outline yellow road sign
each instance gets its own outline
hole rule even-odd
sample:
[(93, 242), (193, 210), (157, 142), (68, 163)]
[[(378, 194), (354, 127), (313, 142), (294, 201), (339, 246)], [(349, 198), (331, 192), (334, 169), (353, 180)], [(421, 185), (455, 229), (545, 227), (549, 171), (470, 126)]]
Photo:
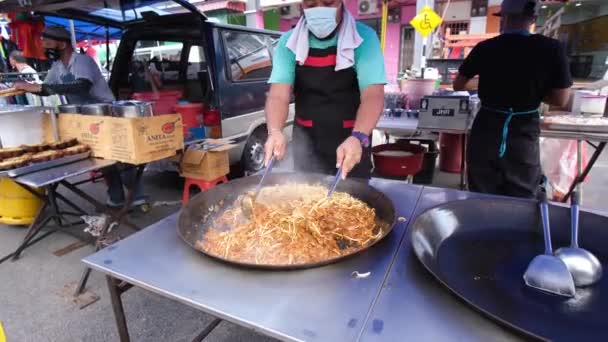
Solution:
[(424, 37), (430, 34), (442, 21), (441, 17), (429, 7), (425, 6), (409, 23)]

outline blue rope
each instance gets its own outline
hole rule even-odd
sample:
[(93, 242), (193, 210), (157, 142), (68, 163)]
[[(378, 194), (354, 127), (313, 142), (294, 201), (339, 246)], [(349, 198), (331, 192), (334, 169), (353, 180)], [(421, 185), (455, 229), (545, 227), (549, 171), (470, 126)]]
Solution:
[(509, 126), (513, 116), (518, 115), (527, 115), (537, 113), (539, 109), (529, 110), (531, 111), (514, 112), (512, 108), (510, 108), (507, 110), (501, 110), (482, 105), (482, 108), (495, 112), (504, 114), (508, 115), (503, 125), (501, 143), (499, 149), (499, 158), (503, 158), (506, 152), (507, 148), (507, 142), (508, 138)]

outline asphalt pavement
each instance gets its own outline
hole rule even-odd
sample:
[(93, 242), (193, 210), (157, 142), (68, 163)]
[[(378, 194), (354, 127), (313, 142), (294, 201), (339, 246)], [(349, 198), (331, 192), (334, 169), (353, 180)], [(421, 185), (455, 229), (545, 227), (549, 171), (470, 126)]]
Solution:
[[(84, 267), (80, 260), (94, 251), (92, 246), (88, 245), (76, 249), (62, 256), (55, 255), (59, 251), (80, 241), (73, 236), (61, 233), (55, 233), (25, 250), (17, 262), (7, 261), (0, 265), (0, 318), (9, 342), (78, 341), (97, 342), (118, 340), (105, 279), (99, 272), (93, 272), (87, 286), (87, 295), (100, 297), (98, 301), (82, 309), (81, 302), (75, 302), (72, 296), (73, 286), (79, 279)], [(214, 318), (187, 306), (134, 287), (123, 295), (123, 300), (132, 341), (190, 341)], [(173, 173), (148, 173), (145, 178), (146, 190), (155, 205), (149, 213), (133, 212), (130, 216), (131, 221), (142, 227), (149, 225), (180, 209), (183, 180)], [(601, 210), (608, 210), (607, 204), (602, 198), (608, 189), (608, 158), (605, 153), (597, 163), (584, 189), (584, 207)], [(204, 341), (275, 341), (250, 330), (223, 321)], [(0, 225), (0, 257), (11, 253), (24, 236), (25, 228)], [(456, 188), (459, 180), (458, 175), (436, 172), (434, 185)], [(100, 183), (84, 185), (84, 190), (105, 201), (104, 185)], [(122, 226), (117, 232), (122, 237), (133, 232)], [(84, 235), (80, 230), (74, 229), (74, 235)]]

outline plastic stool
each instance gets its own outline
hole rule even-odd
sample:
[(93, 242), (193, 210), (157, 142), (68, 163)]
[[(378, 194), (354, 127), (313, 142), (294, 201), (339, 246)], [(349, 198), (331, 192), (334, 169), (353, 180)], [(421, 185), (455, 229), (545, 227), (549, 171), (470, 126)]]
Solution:
[(190, 198), (190, 189), (193, 185), (198, 187), (202, 191), (207, 190), (221, 183), (227, 183), (228, 181), (227, 177), (224, 176), (211, 181), (205, 181), (197, 179), (190, 178), (186, 178), (184, 188), (182, 201), (184, 205), (188, 203)]

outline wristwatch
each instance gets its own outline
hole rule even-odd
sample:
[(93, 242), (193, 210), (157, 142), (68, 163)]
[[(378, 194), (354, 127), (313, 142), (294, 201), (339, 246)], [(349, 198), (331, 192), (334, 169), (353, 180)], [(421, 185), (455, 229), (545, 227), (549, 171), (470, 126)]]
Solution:
[(370, 146), (370, 137), (364, 133), (362, 132), (357, 131), (353, 131), (351, 135), (359, 140), (361, 144), (361, 146), (365, 148)]

